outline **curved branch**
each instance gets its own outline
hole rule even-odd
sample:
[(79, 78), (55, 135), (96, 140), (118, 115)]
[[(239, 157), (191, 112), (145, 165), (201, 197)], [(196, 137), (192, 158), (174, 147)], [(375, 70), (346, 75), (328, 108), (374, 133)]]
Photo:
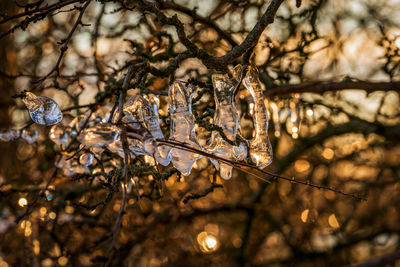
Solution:
[[(25, 29), (31, 22), (35, 22), (41, 19), (42, 19), (52, 12), (57, 10), (65, 6), (78, 2), (82, 2), (82, 0), (71, 0), (67, 1), (61, 1), (56, 3), (52, 5), (46, 6), (42, 8), (37, 9), (29, 10), (25, 12), (17, 14), (13, 16), (8, 17), (0, 21), (0, 24), (3, 24), (11, 20), (26, 16), (26, 18), (11, 28), (7, 31), (0, 33), (0, 39), (13, 32), (17, 29), (20, 28)], [(30, 18), (29, 15), (33, 15)]]
[(321, 94), (329, 91), (333, 92), (348, 89), (360, 89), (364, 90), (368, 92), (381, 91), (393, 91), (400, 92), (400, 82), (379, 82), (357, 81), (344, 81), (340, 82), (318, 81), (312, 81), (299, 84), (283, 86), (279, 86), (271, 88), (266, 90), (265, 95), (269, 97), (287, 95), (294, 93), (304, 93), (308, 92)]
[(351, 265), (354, 267), (372, 267), (385, 266), (389, 264), (395, 263), (396, 261), (400, 259), (400, 250), (397, 250), (393, 252), (382, 256), (380, 257), (374, 258), (372, 259), (356, 265)]

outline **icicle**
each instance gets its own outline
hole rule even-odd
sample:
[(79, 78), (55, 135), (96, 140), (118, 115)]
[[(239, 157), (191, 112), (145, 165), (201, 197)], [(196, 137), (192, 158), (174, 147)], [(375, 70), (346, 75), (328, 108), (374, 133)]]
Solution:
[(38, 136), (38, 131), (36, 130), (24, 129), (22, 132), (21, 136), (27, 143), (32, 144), (37, 140)]
[(44, 96), (37, 96), (30, 92), (25, 92), (22, 100), (25, 105), (28, 109), (32, 120), (39, 124), (44, 125), (49, 125), (47, 126), (53, 125), (58, 123), (62, 120), (63, 116), (61, 111), (57, 103), (52, 99), (48, 97)]
[[(155, 157), (157, 162), (165, 166), (166, 166), (170, 163), (172, 156), (170, 152), (171, 148), (167, 146), (157, 146), (155, 139), (164, 139), (164, 136), (162, 132), (159, 124), (159, 120), (157, 107), (154, 103), (153, 106), (148, 100), (141, 96), (137, 95), (132, 98), (125, 103), (123, 110), (125, 114), (126, 118), (128, 122), (141, 122), (145, 127), (150, 134), (146, 137), (144, 135), (143, 143), (143, 147), (147, 155)], [(130, 123), (131, 127), (141, 126), (136, 124), (136, 126), (132, 123)]]
[(118, 129), (118, 128), (110, 124), (101, 124), (85, 129), (78, 137), (78, 139), (81, 143), (87, 147), (102, 147), (112, 143), (116, 140), (119, 134)]
[[(191, 87), (185, 87), (183, 83), (175, 81), (169, 88), (169, 105), (171, 120), (171, 124), (170, 139), (182, 142), (196, 149), (202, 149), (197, 140), (195, 132), (195, 121), (192, 113), (191, 106), (193, 91)], [(175, 168), (179, 170), (184, 176), (190, 175), (191, 170), (196, 160), (200, 158), (200, 155), (190, 152), (175, 148), (172, 148), (172, 162)]]
[(267, 110), (265, 106), (264, 100), (264, 96), (261, 85), (259, 79), (258, 69), (254, 66), (248, 66), (248, 68), (244, 68), (239, 65), (235, 69), (238, 80), (240, 79), (239, 74), (243, 78), (242, 82), (245, 87), (250, 93), (253, 99), (254, 103), (254, 128), (255, 132), (254, 137), (250, 140), (249, 145), (250, 150), (249, 152), (251, 159), (255, 162), (258, 167), (263, 169), (271, 163), (273, 157), (272, 153), (272, 149), (268, 135), (268, 119)]
[[(217, 74), (213, 74), (212, 79), (214, 90), (214, 95), (216, 106), (214, 118), (214, 124), (222, 128), (224, 135), (231, 141), (235, 142), (238, 129), (238, 112), (234, 104), (234, 96), (236, 87), (227, 75)], [(210, 141), (206, 148), (208, 152), (220, 157), (231, 160), (244, 160), (247, 155), (247, 147), (241, 143), (239, 146), (230, 145), (227, 141), (223, 139), (218, 131), (213, 131), (211, 137)], [(227, 180), (231, 178), (232, 172), (232, 166), (213, 160), (211, 160), (215, 167), (220, 170), (220, 174), (222, 178)]]
[(12, 140), (16, 139), (20, 137), (20, 132), (17, 130), (13, 129), (9, 129), (9, 130), (4, 131), (0, 133), (0, 141), (7, 142), (11, 141)]

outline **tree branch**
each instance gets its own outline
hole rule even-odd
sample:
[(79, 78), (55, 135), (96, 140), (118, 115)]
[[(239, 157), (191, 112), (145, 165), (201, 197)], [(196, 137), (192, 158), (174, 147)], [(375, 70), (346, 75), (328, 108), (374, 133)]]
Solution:
[(232, 63), (236, 59), (241, 56), (248, 51), (248, 50), (256, 45), (262, 33), (269, 24), (273, 23), (275, 15), (283, 0), (273, 0), (261, 18), (249, 33), (246, 38), (240, 45), (235, 47), (229, 52), (225, 55), (219, 58), (218, 57), (218, 61), (228, 63)]
[(161, 7), (167, 9), (173, 9), (173, 10), (181, 12), (189, 16), (195, 21), (197, 21), (213, 29), (224, 39), (233, 47), (240, 45), (236, 42), (236, 41), (232, 39), (231, 35), (222, 30), (215, 22), (210, 19), (205, 18), (197, 14), (195, 11), (180, 5), (173, 2), (166, 2), (158, 1)]
[(321, 94), (328, 91), (332, 92), (337, 91), (348, 89), (360, 89), (364, 90), (368, 92), (379, 91), (393, 91), (400, 92), (400, 82), (379, 82), (357, 81), (344, 81), (340, 82), (320, 81), (312, 81), (303, 83), (292, 85), (272, 87), (273, 88), (267, 88), (265, 95), (268, 97), (288, 95), (294, 93), (304, 93), (308, 92)]
[(68, 48), (68, 44), (72, 37), (79, 24), (82, 24), (82, 18), (86, 8), (90, 4), (91, 0), (87, 0), (80, 8), (80, 12), (78, 17), (67, 37), (59, 43), (64, 45), (60, 48), (60, 54), (55, 65), (52, 70), (45, 75), (45, 76), (34, 82), (39, 84), (48, 78), (53, 72), (57, 72), (59, 75), (59, 68), (63, 57)]
[(395, 263), (396, 261), (400, 259), (400, 250), (397, 250), (393, 252), (382, 256), (380, 257), (374, 258), (372, 259), (356, 265), (352, 265), (352, 267), (374, 267), (385, 266), (389, 264)]

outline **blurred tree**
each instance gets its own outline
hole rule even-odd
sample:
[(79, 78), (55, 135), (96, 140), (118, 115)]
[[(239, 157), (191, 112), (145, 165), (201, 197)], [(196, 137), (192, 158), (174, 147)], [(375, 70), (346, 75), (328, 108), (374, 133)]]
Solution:
[[(23, 138), (0, 144), (2, 152), (0, 166), (0, 266), (205, 266), (326, 266), (359, 264), (363, 266), (399, 265), (400, 231), (399, 189), (400, 149), (400, 39), (399, 2), (379, 0), (272, 0), (268, 1), (154, 0), (19, 0), (0, 2), (0, 121), (1, 129), (36, 130), (40, 136), (32, 145)], [(233, 67), (239, 64), (247, 66), (250, 62), (257, 64), (270, 116), (270, 137), (274, 153), (272, 164), (263, 171), (256, 169), (250, 159), (235, 162), (232, 179), (224, 181), (209, 160), (210, 154), (196, 161), (190, 176), (185, 177), (172, 166), (155, 165), (152, 156), (128, 157), (126, 129), (121, 132), (123, 149), (119, 156), (107, 150), (97, 153), (88, 168), (82, 164), (90, 148), (79, 146), (79, 136), (62, 145), (54, 141), (55, 132), (81, 118), (85, 128), (90, 117), (108, 123), (119, 116), (123, 102), (138, 94), (158, 102), (163, 136), (169, 136), (171, 119), (168, 101), (168, 88), (176, 79), (195, 89), (192, 107), (196, 125), (196, 135), (201, 145), (206, 146), (212, 132), (224, 133), (213, 119), (216, 108), (211, 75), (217, 72), (232, 74)], [(65, 115), (61, 126), (47, 127), (31, 123), (28, 112), (17, 96), (24, 90), (51, 97), (59, 104)], [(240, 115), (240, 134), (249, 140), (253, 132), (254, 101), (242, 85), (234, 98)], [(235, 142), (223, 136), (226, 142), (235, 146), (242, 141)]]

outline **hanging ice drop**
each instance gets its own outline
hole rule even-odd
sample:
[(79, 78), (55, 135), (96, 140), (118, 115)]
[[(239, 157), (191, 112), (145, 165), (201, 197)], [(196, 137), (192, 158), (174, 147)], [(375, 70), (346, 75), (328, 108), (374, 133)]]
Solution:
[[(217, 74), (213, 74), (212, 79), (216, 106), (214, 118), (214, 124), (222, 128), (223, 132), (228, 139), (235, 142), (238, 129), (238, 112), (234, 104), (234, 96), (236, 87), (227, 75)], [(223, 139), (218, 131), (213, 131), (211, 137), (209, 144), (207, 146), (207, 152), (208, 152), (220, 157), (231, 160), (244, 160), (247, 155), (247, 148), (243, 143), (238, 146), (234, 146)], [(211, 159), (216, 168), (220, 170), (220, 176), (224, 179), (230, 179), (232, 174), (232, 166), (225, 163), (221, 163)]]
[[(194, 117), (192, 113), (191, 106), (193, 91), (191, 87), (185, 87), (183, 83), (176, 81), (169, 87), (169, 105), (171, 120), (171, 124), (170, 139), (184, 143), (192, 147), (200, 150), (202, 149), (197, 140), (195, 132), (195, 126)], [(191, 170), (196, 160), (199, 159), (200, 155), (190, 152), (175, 148), (172, 148), (172, 162), (175, 168), (181, 172), (185, 176), (190, 175)]]
[(159, 125), (159, 119), (158, 115), (157, 106), (152, 104), (146, 99), (140, 95), (136, 95), (125, 103), (123, 110), (128, 120), (132, 122), (141, 122), (145, 127), (151, 135), (143, 140), (143, 147), (146, 153), (150, 156), (154, 156), (159, 163), (166, 166), (170, 163), (172, 157), (170, 151), (170, 147), (166, 146), (157, 146), (156, 142), (155, 140), (159, 138), (163, 140), (164, 136)]
[(248, 66), (247, 69), (239, 66), (237, 67), (237, 69), (241, 70), (239, 74), (243, 75), (242, 83), (247, 89), (250, 93), (253, 99), (254, 103), (254, 128), (255, 132), (254, 137), (250, 140), (249, 145), (249, 154), (253, 162), (255, 162), (258, 167), (262, 169), (269, 165), (272, 161), (273, 156), (272, 153), (272, 149), (268, 135), (268, 117), (266, 107), (265, 108), (264, 96), (261, 85), (259, 79), (258, 69), (254, 66)]
[(58, 123), (62, 120), (63, 116), (61, 111), (57, 103), (52, 99), (48, 97), (44, 96), (37, 96), (30, 92), (25, 92), (22, 100), (25, 105), (28, 109), (32, 120), (39, 124), (48, 126), (53, 125)]

